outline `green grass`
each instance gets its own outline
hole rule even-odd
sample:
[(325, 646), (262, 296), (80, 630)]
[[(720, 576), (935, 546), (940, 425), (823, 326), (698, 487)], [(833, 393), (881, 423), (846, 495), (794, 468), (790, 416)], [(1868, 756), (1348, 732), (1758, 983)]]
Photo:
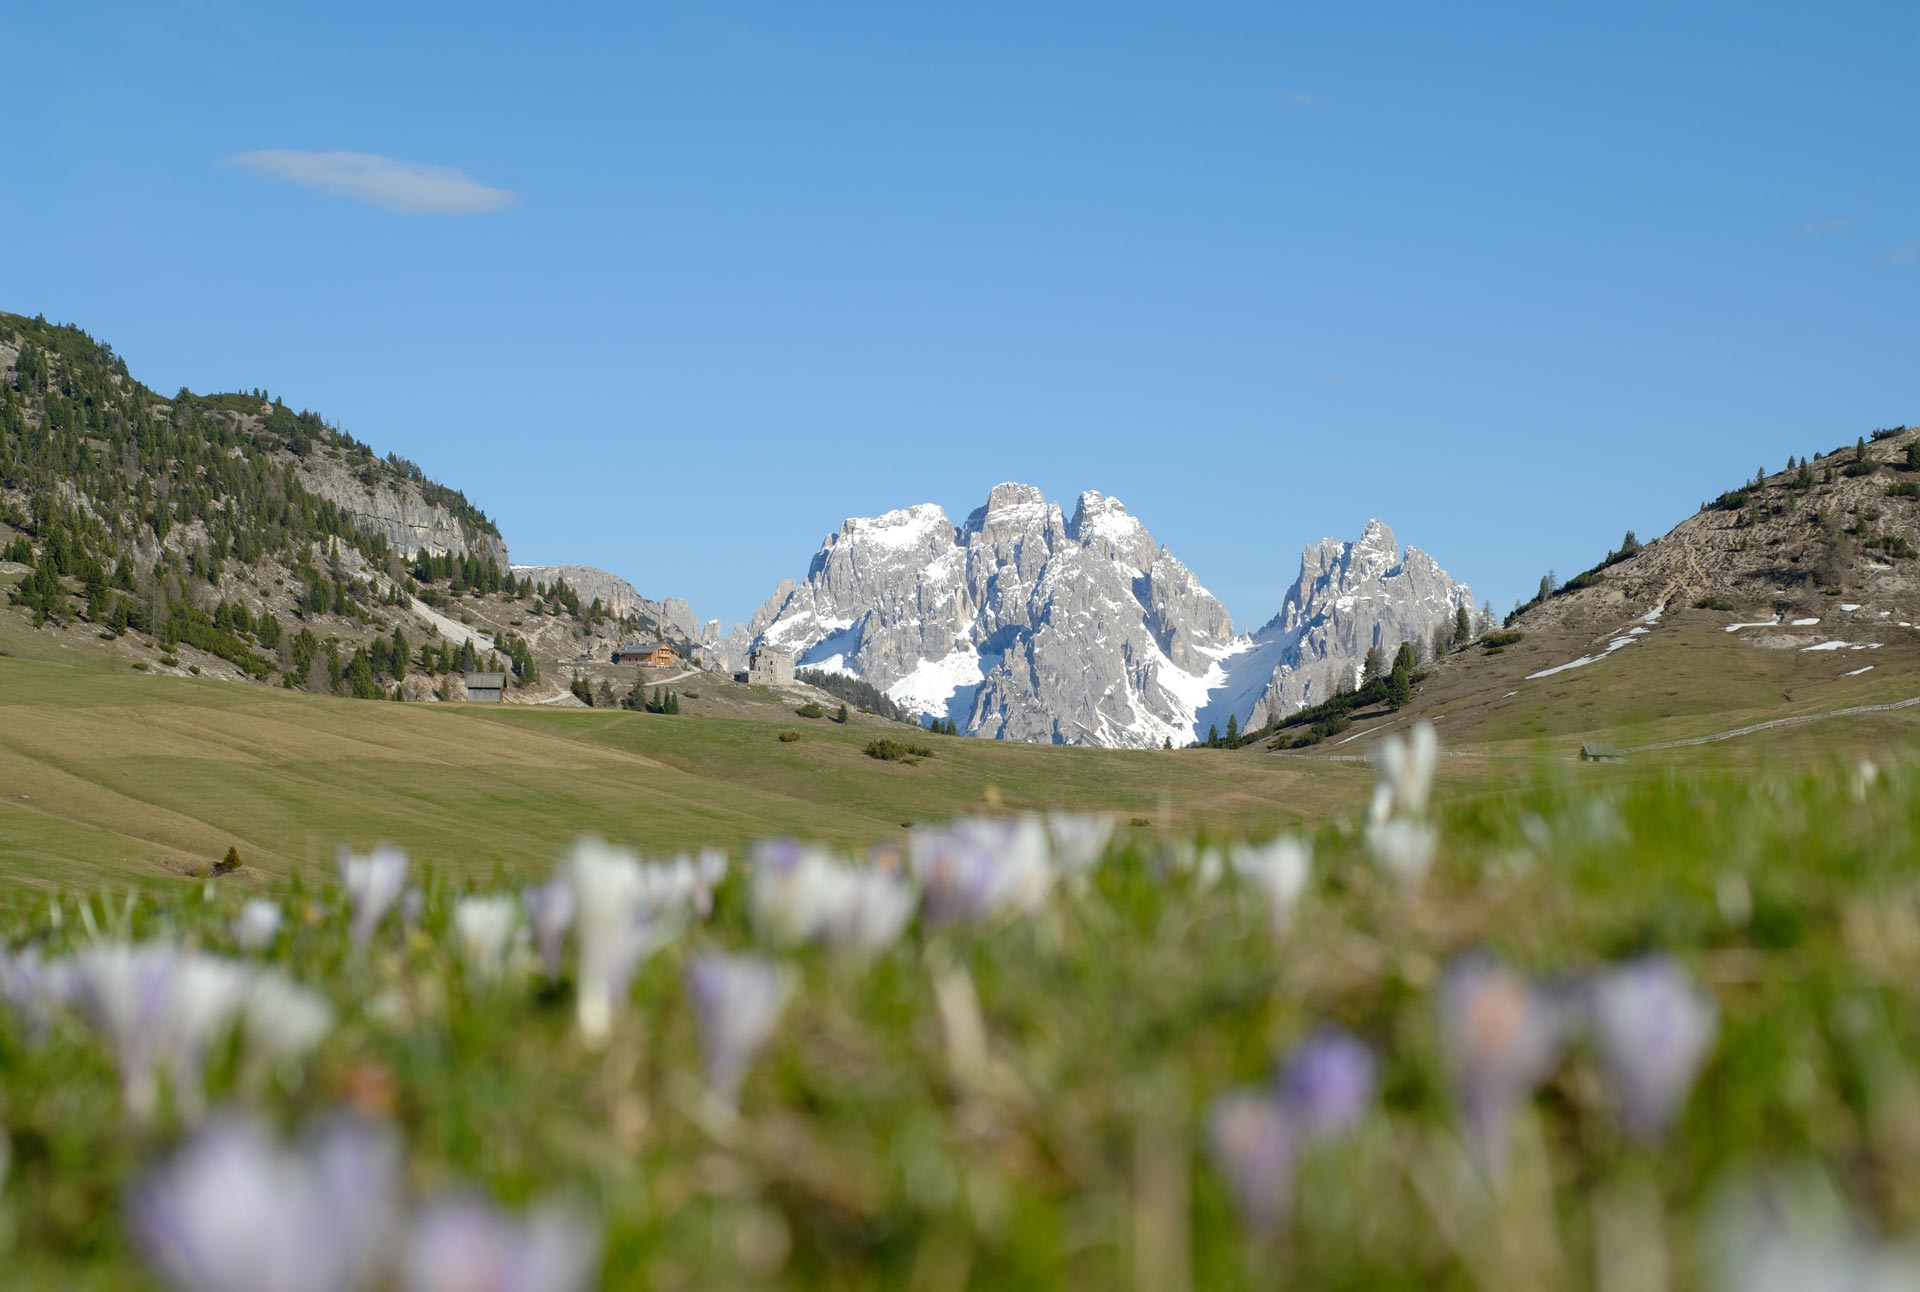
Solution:
[[(492, 990), (466, 980), (451, 947), (449, 871), (432, 879), (424, 924), (407, 936), (391, 923), (365, 959), (347, 953), (339, 895), (327, 889), (289, 893), (295, 924), (275, 958), (332, 997), (344, 1021), (303, 1075), (288, 1074), (263, 1100), (285, 1125), (349, 1097), (386, 1106), (406, 1133), (417, 1191), (470, 1181), (515, 1204), (557, 1189), (583, 1196), (609, 1227), (608, 1286), (1415, 1288), (1593, 1287), (1598, 1220), (1624, 1198), (1650, 1205), (1679, 1289), (1703, 1285), (1708, 1217), (1721, 1187), (1771, 1163), (1818, 1163), (1875, 1229), (1920, 1231), (1920, 1094), (1920, 779), (1905, 767), (1864, 788), (1845, 764), (1798, 774), (1687, 774), (1597, 790), (1573, 767), (1535, 778), (1507, 793), (1444, 801), (1441, 862), (1421, 894), (1406, 897), (1376, 876), (1344, 815), (1317, 831), (1316, 879), (1289, 937), (1276, 945), (1250, 890), (1204, 885), (1134, 836), (1083, 891), (1059, 890), (1041, 913), (975, 932), (918, 930), (868, 970), (792, 955), (802, 985), (748, 1084), (737, 1124), (701, 1114), (695, 1035), (679, 974), (694, 949), (751, 945), (741, 877), (728, 880), (712, 918), (646, 966), (610, 1049), (588, 1050), (572, 1030), (570, 992), (516, 978)], [(1721, 1036), (1675, 1134), (1649, 1149), (1624, 1142), (1591, 1054), (1576, 1046), (1522, 1117), (1506, 1192), (1462, 1165), (1434, 1024), (1434, 986), (1450, 957), (1476, 947), (1551, 980), (1649, 950), (1677, 956), (1718, 1001)], [(124, 1188), (178, 1131), (130, 1132), (104, 1061), (73, 1033), (30, 1045), (0, 1010), (0, 1118), (14, 1150), (0, 1200), (0, 1285), (115, 1289), (142, 1286), (116, 1217)], [(1310, 1154), (1293, 1220), (1276, 1243), (1247, 1242), (1202, 1147), (1207, 1106), (1225, 1088), (1267, 1081), (1276, 1056), (1328, 1020), (1355, 1030), (1384, 1061), (1381, 1101), (1357, 1139)], [(198, 886), (139, 902), (119, 931), (229, 946), (223, 926), (245, 892), (222, 882), (203, 900)], [(978, 992), (990, 1063), (986, 1077), (955, 1076), (931, 983), (942, 965), (962, 967)], [(56, 930), (45, 899), (0, 914), (0, 944), (36, 943), (53, 955), (82, 936), (83, 916), (112, 928), (119, 903), (68, 895)], [(454, 719), (475, 736), (557, 723), (558, 714)], [(234, 1064), (223, 1058), (211, 1075), (216, 1098), (234, 1089)]]
[(1160, 830), (1262, 830), (1307, 819), (1364, 794), (1365, 769), (1347, 766), (1304, 768), (1237, 760), (1219, 753), (1122, 753), (953, 740), (917, 767), (879, 762), (862, 753), (875, 728), (821, 724), (795, 744), (778, 741), (782, 711), (765, 720), (517, 707), (406, 705), (317, 697), (261, 686), (111, 672), (45, 659), (0, 658), (0, 865), (9, 879), (41, 886), (197, 874), (237, 845), (254, 877), (277, 877), (330, 866), (335, 844), (389, 841), (457, 874), (524, 873), (545, 868), (563, 842), (589, 831), (656, 853), (789, 834), (857, 848), (898, 836), (907, 822), (937, 820), (985, 806), (1098, 808), (1151, 819)]

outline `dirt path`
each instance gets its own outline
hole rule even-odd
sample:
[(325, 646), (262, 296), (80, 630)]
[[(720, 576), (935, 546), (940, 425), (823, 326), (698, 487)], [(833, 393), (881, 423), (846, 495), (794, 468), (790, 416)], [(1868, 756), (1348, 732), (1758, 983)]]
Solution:
[(1884, 704), (1856, 706), (1811, 714), (1798, 715), (1766, 721), (1718, 733), (1649, 744), (1622, 749), (1621, 754), (1631, 754), (1717, 742), (1769, 729), (1797, 725), (1838, 717), (1906, 709), (1920, 704), (1920, 696)]

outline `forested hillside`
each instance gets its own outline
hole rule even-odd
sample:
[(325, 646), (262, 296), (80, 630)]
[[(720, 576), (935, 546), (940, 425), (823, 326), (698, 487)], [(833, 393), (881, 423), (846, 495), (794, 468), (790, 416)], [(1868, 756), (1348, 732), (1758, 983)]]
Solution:
[(485, 664), (507, 670), (524, 686), (540, 676), (531, 638), (544, 638), (549, 658), (597, 648), (600, 638), (651, 627), (581, 600), (566, 584), (514, 579), (497, 526), (461, 492), (432, 481), (412, 461), (375, 451), (311, 411), (296, 411), (266, 391), (165, 397), (137, 382), (112, 348), (74, 327), (0, 313), (0, 560), (13, 611), (84, 644), (147, 637), (156, 658), (135, 658), (134, 667), (234, 675), (362, 697), (447, 695), (448, 683), (402, 688), (409, 674), (450, 675)]

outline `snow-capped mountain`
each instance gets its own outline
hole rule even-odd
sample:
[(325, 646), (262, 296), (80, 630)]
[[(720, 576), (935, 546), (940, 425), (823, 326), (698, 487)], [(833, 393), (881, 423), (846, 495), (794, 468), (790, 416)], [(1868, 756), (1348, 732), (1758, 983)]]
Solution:
[(793, 652), (801, 666), (857, 674), (915, 713), (954, 720), (968, 734), (1018, 740), (1125, 747), (1186, 743), (1233, 714), (1243, 722), (1317, 700), (1342, 676), (1352, 677), (1370, 643), (1425, 642), (1471, 595), (1414, 548), (1402, 556), (1387, 528), (1374, 521), (1358, 544), (1327, 541), (1307, 549), (1298, 581), (1280, 614), (1256, 635), (1236, 638), (1226, 609), (1114, 498), (1083, 492), (1070, 519), (1035, 487), (1003, 483), (958, 527), (932, 503), (845, 522), (819, 549), (803, 583), (783, 582), (746, 628), (750, 640)]

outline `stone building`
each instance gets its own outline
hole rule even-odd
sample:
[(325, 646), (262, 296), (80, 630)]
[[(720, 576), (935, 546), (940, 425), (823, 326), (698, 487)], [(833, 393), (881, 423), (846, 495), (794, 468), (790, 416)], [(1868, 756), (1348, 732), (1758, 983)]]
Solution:
[(755, 685), (780, 686), (792, 685), (794, 681), (794, 657), (789, 653), (763, 645), (756, 647), (750, 654), (746, 680)]

